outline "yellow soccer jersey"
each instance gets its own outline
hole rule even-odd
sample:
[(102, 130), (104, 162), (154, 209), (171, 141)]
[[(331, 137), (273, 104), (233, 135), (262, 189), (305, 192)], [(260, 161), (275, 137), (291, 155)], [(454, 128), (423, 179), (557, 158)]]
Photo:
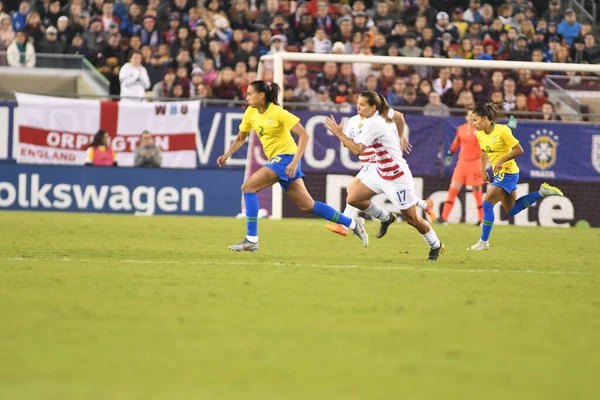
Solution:
[[(513, 135), (511, 129), (505, 125), (498, 124), (494, 124), (492, 132), (488, 135), (483, 131), (477, 131), (476, 135), (481, 149), (487, 154), (492, 166), (495, 166), (499, 159), (505, 156), (511, 152), (512, 148), (516, 146), (519, 142)], [(500, 173), (505, 173), (514, 174), (519, 172), (519, 169), (514, 159), (504, 163)]]
[(271, 103), (263, 114), (258, 113), (258, 108), (248, 107), (245, 112), (241, 123), (239, 126), (240, 131), (247, 132), (254, 130), (258, 135), (268, 160), (280, 154), (296, 154), (297, 150), (297, 146), (291, 134), (290, 129), (294, 127), (301, 119), (279, 106)]

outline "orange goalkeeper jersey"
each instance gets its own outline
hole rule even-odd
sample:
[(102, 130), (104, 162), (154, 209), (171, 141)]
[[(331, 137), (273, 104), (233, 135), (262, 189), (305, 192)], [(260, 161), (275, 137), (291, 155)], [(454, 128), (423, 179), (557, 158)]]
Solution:
[(471, 161), (480, 160), (481, 156), (481, 149), (476, 134), (476, 128), (469, 124), (463, 124), (457, 128), (456, 136), (452, 144), (450, 150), (455, 153), (460, 147), (460, 151), (458, 157), (458, 161)]

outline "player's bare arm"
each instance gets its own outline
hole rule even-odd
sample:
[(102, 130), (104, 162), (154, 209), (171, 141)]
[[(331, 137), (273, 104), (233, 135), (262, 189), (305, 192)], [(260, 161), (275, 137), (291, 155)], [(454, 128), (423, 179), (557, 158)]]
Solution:
[(396, 110), (394, 110), (393, 122), (396, 124), (397, 129), (400, 140), (400, 146), (403, 153), (409, 154), (412, 149), (412, 146), (404, 134), (405, 126), (405, 119), (403, 113)]
[(330, 117), (325, 119), (325, 124), (326, 128), (336, 136), (344, 146), (348, 148), (352, 153), (358, 156), (363, 153), (367, 146), (363, 144), (356, 143), (351, 139), (344, 135), (342, 125), (337, 123), (332, 114)]
[(522, 147), (518, 142), (517, 145), (513, 147), (510, 153), (500, 159), (497, 163), (493, 168), (493, 170), (494, 174), (495, 174), (499, 173), (502, 168), (503, 164), (509, 161), (514, 159), (519, 156), (523, 154), (524, 151)]
[(290, 163), (286, 168), (286, 174), (291, 177), (295, 176), (298, 166), (299, 162), (302, 158), (306, 148), (309, 139), (309, 135), (301, 123), (298, 122), (293, 128), (292, 126), (291, 132), (295, 134), (299, 137), (298, 144), (298, 150), (295, 155), (293, 159)]
[(224, 154), (220, 156), (217, 160), (218, 165), (221, 167), (226, 165), (227, 161), (235, 152), (241, 148), (246, 141), (248, 137), (249, 132), (238, 131), (239, 132), (236, 138), (232, 143), (230, 149)]

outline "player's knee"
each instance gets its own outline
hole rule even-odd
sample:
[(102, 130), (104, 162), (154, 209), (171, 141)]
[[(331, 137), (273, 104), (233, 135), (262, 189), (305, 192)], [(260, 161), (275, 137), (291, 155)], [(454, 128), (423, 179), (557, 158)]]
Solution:
[(241, 187), (241, 189), (242, 193), (246, 194), (247, 193), (252, 193), (253, 191), (249, 185), (248, 186), (247, 182), (244, 182)]
[(298, 206), (301, 211), (308, 213), (312, 212), (312, 211), (314, 207), (314, 202), (301, 202)]

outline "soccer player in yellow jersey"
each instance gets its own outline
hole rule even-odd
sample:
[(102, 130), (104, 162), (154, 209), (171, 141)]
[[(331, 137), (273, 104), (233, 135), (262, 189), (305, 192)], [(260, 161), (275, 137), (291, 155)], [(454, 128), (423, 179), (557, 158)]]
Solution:
[[(251, 83), (247, 91), (247, 99), (248, 105), (239, 128), (239, 132), (230, 149), (216, 160), (220, 166), (226, 165), (227, 161), (245, 142), (252, 129), (258, 136), (268, 160), (267, 164), (258, 170), (243, 183), (242, 188), (246, 209), (247, 236), (240, 243), (229, 246), (232, 251), (248, 251), (253, 252), (258, 250), (257, 218), (259, 209), (258, 192), (279, 182), (286, 194), (302, 211), (311, 212), (333, 222), (340, 223), (352, 230), (361, 240), (364, 246), (368, 246), (368, 236), (361, 221), (347, 217), (326, 204), (318, 201), (314, 201), (304, 185), (301, 162), (309, 137), (299, 118), (278, 105), (279, 88), (276, 84), (258, 80)], [(291, 132), (299, 136), (298, 146), (294, 140)]]
[(493, 226), (494, 218), (493, 208), (496, 203), (501, 202), (503, 207), (509, 215), (513, 216), (530, 206), (543, 197), (552, 196), (563, 196), (562, 191), (546, 183), (542, 184), (539, 191), (528, 194), (517, 199), (516, 195), (517, 185), (519, 178), (519, 167), (514, 159), (523, 153), (523, 149), (518, 140), (514, 137), (510, 128), (505, 125), (497, 124), (496, 121), (499, 117), (499, 110), (495, 105), (490, 104), (477, 107), (473, 112), (472, 117), (473, 126), (477, 129), (476, 135), (481, 149), (482, 175), (484, 182), (489, 182), (490, 178), (486, 170), (487, 164), (487, 159), (489, 159), (493, 172), (493, 179), (483, 202), (483, 213), (482, 234), (480, 240), (466, 250), (489, 250), (489, 237)]

